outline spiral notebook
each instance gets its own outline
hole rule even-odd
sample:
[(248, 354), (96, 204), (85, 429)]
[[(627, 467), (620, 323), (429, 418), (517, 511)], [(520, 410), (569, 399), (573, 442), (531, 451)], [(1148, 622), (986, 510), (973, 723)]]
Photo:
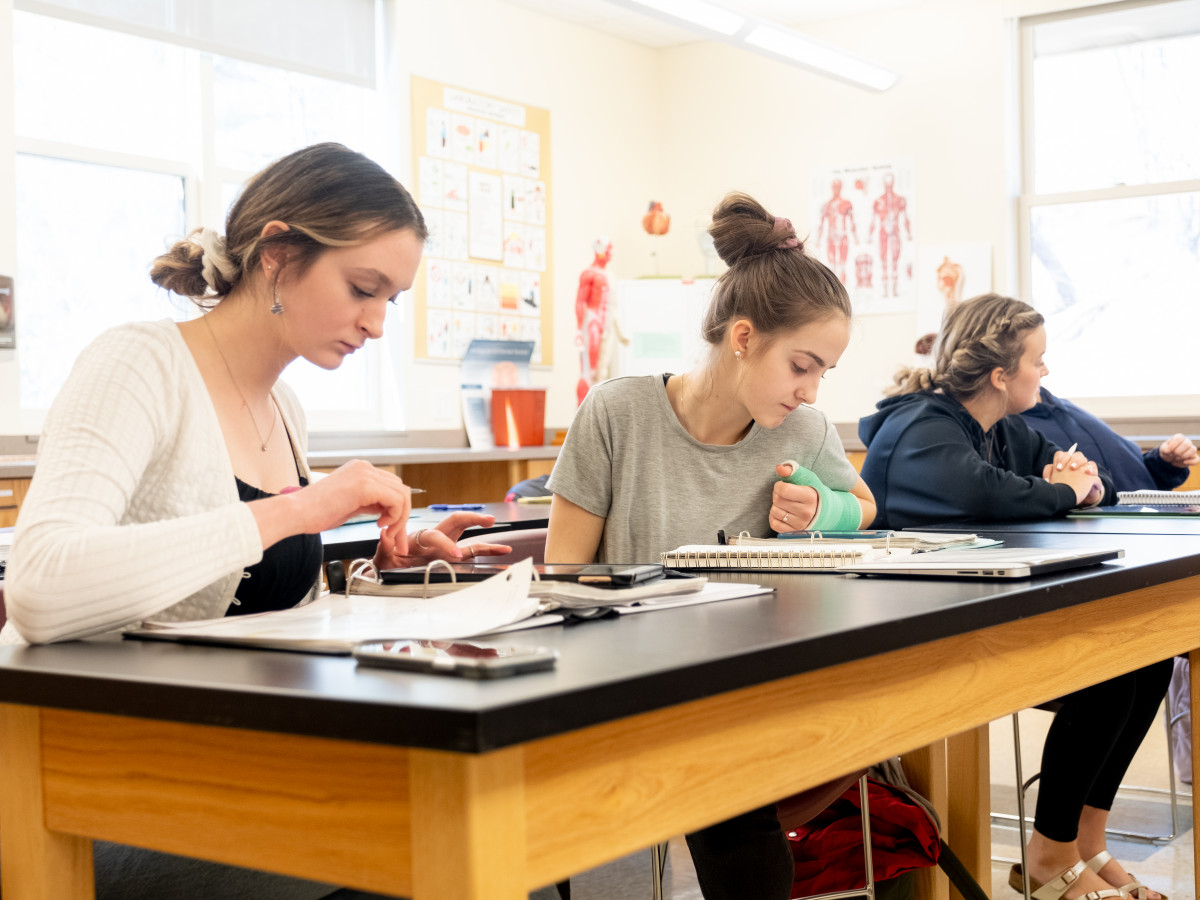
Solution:
[[(797, 572), (819, 570), (833, 571), (839, 567), (868, 562), (888, 554), (884, 551), (862, 544), (805, 544), (783, 548), (769, 546), (719, 545), (687, 545), (660, 554), (663, 567), (677, 569), (725, 570)], [(892, 550), (892, 555), (912, 552)]]
[(1200, 490), (1184, 491), (1140, 490), (1138, 491), (1118, 491), (1118, 506), (1189, 506), (1200, 505)]

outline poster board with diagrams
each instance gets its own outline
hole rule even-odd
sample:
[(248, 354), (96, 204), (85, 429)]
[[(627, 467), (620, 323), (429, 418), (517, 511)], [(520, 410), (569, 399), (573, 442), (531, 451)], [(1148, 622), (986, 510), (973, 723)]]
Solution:
[(430, 232), (414, 286), (415, 356), (419, 359), (461, 359), (472, 338), (534, 341), (533, 364), (553, 363), (553, 272), (549, 112), (412, 76), (413, 153), (415, 193)]

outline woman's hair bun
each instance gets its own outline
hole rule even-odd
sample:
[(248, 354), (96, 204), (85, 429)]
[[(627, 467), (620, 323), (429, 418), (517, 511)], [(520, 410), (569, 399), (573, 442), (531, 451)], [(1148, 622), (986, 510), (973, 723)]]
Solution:
[(203, 297), (210, 289), (203, 276), (203, 249), (191, 239), (184, 239), (178, 241), (152, 263), (150, 278), (156, 285), (184, 297), (195, 298)]
[(803, 250), (803, 243), (799, 241), (789, 221), (785, 219), (778, 220), (756, 200), (745, 193), (734, 192), (725, 196), (713, 212), (712, 223), (709, 229), (716, 250), (722, 261), (731, 267), (743, 259), (759, 255), (778, 248), (790, 239), (795, 239), (794, 248)]

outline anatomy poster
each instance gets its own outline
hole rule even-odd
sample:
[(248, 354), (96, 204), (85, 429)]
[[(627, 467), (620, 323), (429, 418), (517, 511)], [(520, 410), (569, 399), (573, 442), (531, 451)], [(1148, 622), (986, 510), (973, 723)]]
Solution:
[(814, 176), (812, 188), (813, 207), (806, 248), (832, 269), (846, 285), (856, 314), (876, 314), (912, 311), (916, 304), (916, 267), (915, 173), (911, 160), (834, 168)]
[(549, 112), (415, 77), (412, 81), (413, 113), (414, 184), (430, 233), (413, 291), (416, 356), (422, 359), (458, 360), (473, 338), (533, 341), (534, 363), (550, 364), (553, 330)]
[(922, 245), (918, 254), (916, 330), (914, 352), (920, 365), (930, 365), (932, 345), (939, 331), (944, 313), (961, 301), (992, 291), (991, 245), (986, 242), (967, 242), (941, 245)]

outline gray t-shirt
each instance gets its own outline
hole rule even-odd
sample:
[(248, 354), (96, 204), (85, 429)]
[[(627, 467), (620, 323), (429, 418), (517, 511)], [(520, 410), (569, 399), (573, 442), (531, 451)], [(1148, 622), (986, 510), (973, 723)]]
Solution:
[(838, 434), (821, 412), (802, 405), (773, 430), (754, 423), (745, 438), (731, 446), (709, 445), (699, 442), (683, 428), (671, 407), (662, 376), (618, 377), (593, 387), (578, 410), (547, 485), (552, 492), (607, 520), (596, 560), (617, 563), (658, 562), (660, 553), (685, 544), (715, 544), (719, 528), (731, 536), (743, 531), (761, 537), (773, 535), (768, 522), (776, 464), (790, 459), (813, 471), (830, 489), (848, 491), (857, 483), (858, 474), (846, 458)]

